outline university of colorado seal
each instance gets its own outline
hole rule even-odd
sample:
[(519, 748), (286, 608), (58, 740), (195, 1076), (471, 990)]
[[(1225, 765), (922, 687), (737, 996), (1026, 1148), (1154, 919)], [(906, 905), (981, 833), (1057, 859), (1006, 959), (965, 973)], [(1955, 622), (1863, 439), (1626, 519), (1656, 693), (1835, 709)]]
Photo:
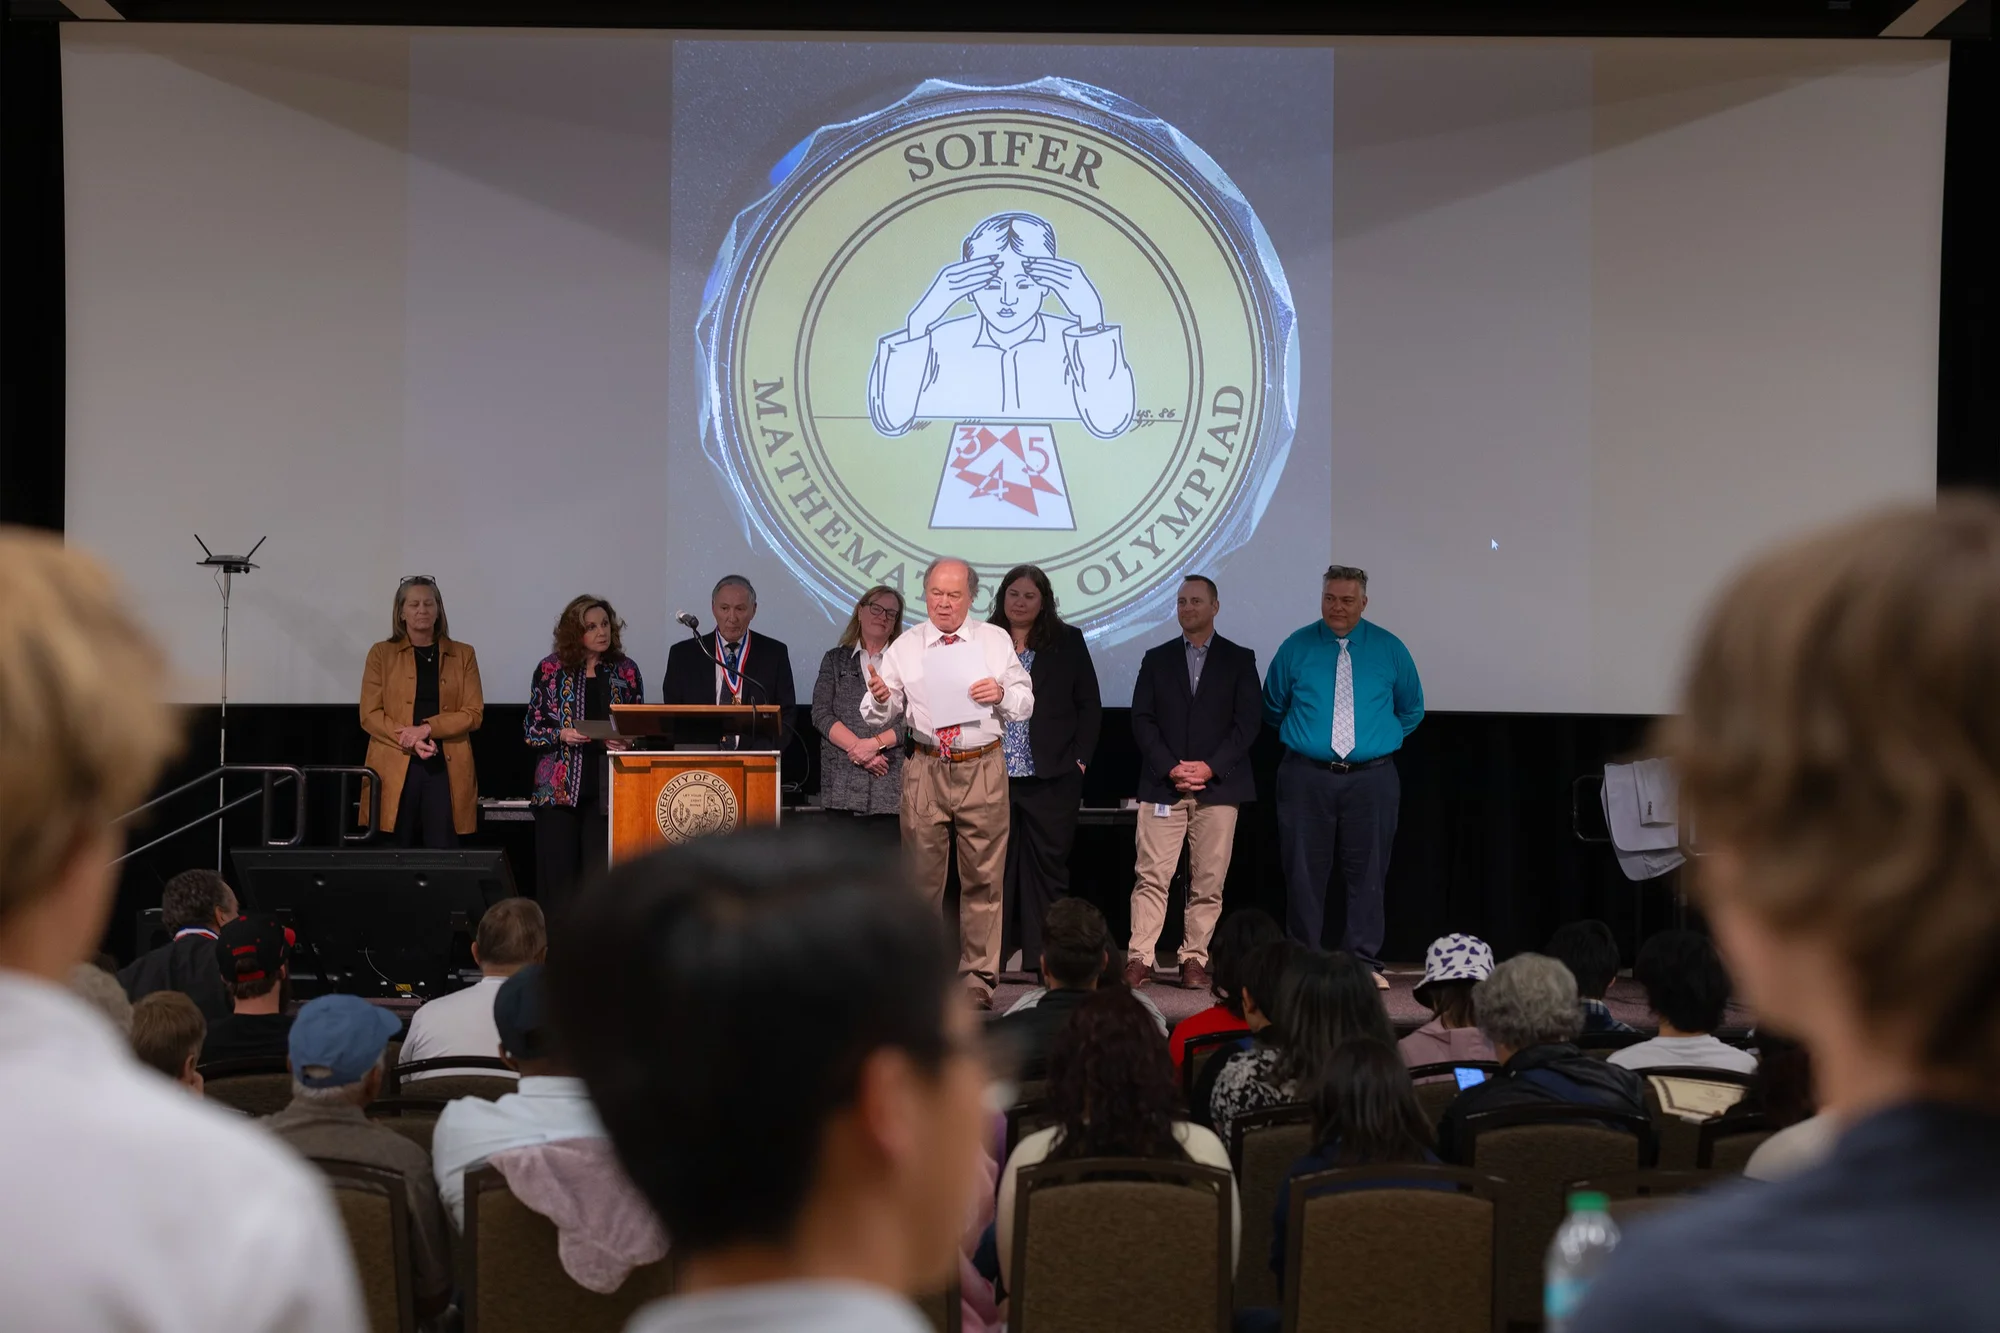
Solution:
[(1053, 77), (1010, 88), (973, 88), (930, 80), (889, 109), (817, 131), (792, 154), (771, 193), (738, 216), (709, 277), (701, 319), (704, 443), (753, 529), (815, 596), (842, 617), (863, 588), (883, 582), (919, 598), (918, 573), (937, 554), (965, 555), (989, 580), (1014, 563), (1035, 562), (1051, 576), (1065, 617), (1099, 640), (1117, 641), (1153, 624), (1184, 571), (1210, 569), (1251, 535), (1280, 477), (1296, 423), (1298, 352), (1292, 298), (1265, 229), (1224, 171), (1185, 135), (1112, 92)]
[(739, 825), (739, 806), (734, 792), (723, 778), (711, 772), (696, 770), (679, 774), (663, 786), (656, 800), (655, 817), (661, 836), (672, 846), (709, 834), (733, 832)]

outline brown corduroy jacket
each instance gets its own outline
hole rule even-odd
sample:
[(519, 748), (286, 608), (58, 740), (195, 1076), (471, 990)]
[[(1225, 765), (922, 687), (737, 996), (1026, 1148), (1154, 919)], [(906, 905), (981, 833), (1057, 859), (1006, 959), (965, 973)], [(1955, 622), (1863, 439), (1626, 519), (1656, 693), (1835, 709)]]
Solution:
[[(446, 762), (452, 801), (454, 827), (462, 836), (477, 830), (477, 783), (469, 737), (483, 722), (483, 693), (475, 651), (469, 644), (443, 638), (439, 662), (440, 713), (425, 719), (414, 719), (416, 668), (414, 646), (406, 640), (376, 642), (368, 652), (360, 698), (360, 721), (369, 738), (365, 764), (381, 776), (380, 828), (392, 832), (411, 753), (396, 744), (397, 728), (427, 721)], [(367, 801), (364, 783), (362, 817), (366, 821)]]

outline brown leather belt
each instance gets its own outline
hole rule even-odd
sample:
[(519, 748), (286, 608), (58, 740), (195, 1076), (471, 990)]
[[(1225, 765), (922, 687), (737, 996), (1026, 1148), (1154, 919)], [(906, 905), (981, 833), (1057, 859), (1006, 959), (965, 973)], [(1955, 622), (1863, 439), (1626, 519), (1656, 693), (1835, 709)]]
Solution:
[(1002, 741), (995, 740), (973, 750), (956, 752), (947, 755), (937, 748), (920, 742), (914, 742), (914, 747), (917, 752), (952, 763), (971, 762), (1001, 747)]

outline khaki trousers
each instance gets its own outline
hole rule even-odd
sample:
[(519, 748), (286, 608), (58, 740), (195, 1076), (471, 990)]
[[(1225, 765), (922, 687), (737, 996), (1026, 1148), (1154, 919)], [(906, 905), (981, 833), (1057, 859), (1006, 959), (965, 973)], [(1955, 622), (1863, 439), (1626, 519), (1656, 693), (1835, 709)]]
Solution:
[(1004, 882), (1010, 823), (1009, 790), (1003, 750), (998, 746), (976, 759), (955, 764), (918, 751), (905, 764), (900, 813), (902, 844), (911, 881), (937, 906), (943, 903), (953, 837), (957, 842), (960, 895), (961, 976), (989, 994), (998, 982)]
[(1185, 840), (1190, 857), (1190, 881), (1179, 961), (1208, 966), (1208, 946), (1221, 911), (1223, 887), (1232, 854), (1238, 806), (1221, 804), (1201, 805), (1190, 795), (1169, 806), (1162, 817), (1151, 802), (1139, 806), (1136, 835), (1136, 878), (1131, 900), (1128, 959), (1154, 966), (1157, 943), (1165, 920), (1168, 891)]

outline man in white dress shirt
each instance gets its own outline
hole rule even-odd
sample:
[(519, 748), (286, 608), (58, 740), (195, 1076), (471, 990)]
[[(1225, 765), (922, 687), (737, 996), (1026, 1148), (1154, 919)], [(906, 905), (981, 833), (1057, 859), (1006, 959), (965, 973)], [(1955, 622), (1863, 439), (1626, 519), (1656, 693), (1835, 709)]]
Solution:
[(63, 985), (72, 968), (95, 951), (115, 894), (116, 818), (143, 798), (179, 738), (156, 692), (166, 665), (95, 562), (49, 538), (0, 528), (0, 806), (0, 1193), (6, 1217), (0, 1249), (0, 1327), (48, 1333), (111, 1329), (140, 1333), (358, 1333), (365, 1327), (348, 1244), (319, 1173), (250, 1123), (199, 1101), (135, 1060), (124, 1040)]
[[(496, 903), (481, 916), (471, 950), (483, 976), (478, 984), (424, 1003), (413, 1016), (398, 1058), (401, 1065), (453, 1056), (494, 1057), (500, 1043), (493, 1015), (494, 999), (504, 981), (530, 964), (545, 961), (547, 950), (545, 918), (541, 908), (531, 899), (516, 897)], [(404, 1076), (404, 1086), (417, 1089), (425, 1079), (456, 1074), (488, 1074), (493, 1070), (439, 1068)]]
[[(965, 560), (942, 556), (926, 568), (923, 580), (927, 621), (889, 645), (879, 669), (868, 670), (869, 694), (862, 699), (862, 718), (870, 727), (885, 727), (899, 717), (908, 717), (915, 748), (905, 768), (900, 815), (901, 840), (912, 882), (942, 904), (953, 837), (957, 842), (960, 889), (961, 977), (978, 1008), (989, 1009), (1000, 966), (1000, 931), (1009, 822), (1009, 790), (1002, 747), (1003, 723), (1028, 720), (1035, 706), (1031, 681), (1005, 628), (968, 619), (978, 577)], [(948, 704), (926, 689), (925, 660), (959, 643), (973, 644), (983, 659), (986, 673), (969, 684), (968, 697), (978, 708), (974, 720), (944, 726), (933, 725), (933, 710)]]
[(553, 1042), (546, 1016), (544, 968), (539, 963), (523, 968), (499, 986), (492, 1011), (502, 1055), (521, 1073), (519, 1091), (491, 1101), (471, 1096), (451, 1101), (440, 1115), (432, 1139), (432, 1161), (440, 1199), (455, 1230), (464, 1229), (464, 1172), (509, 1149), (576, 1139), (605, 1137), (604, 1129), (587, 1090)]

